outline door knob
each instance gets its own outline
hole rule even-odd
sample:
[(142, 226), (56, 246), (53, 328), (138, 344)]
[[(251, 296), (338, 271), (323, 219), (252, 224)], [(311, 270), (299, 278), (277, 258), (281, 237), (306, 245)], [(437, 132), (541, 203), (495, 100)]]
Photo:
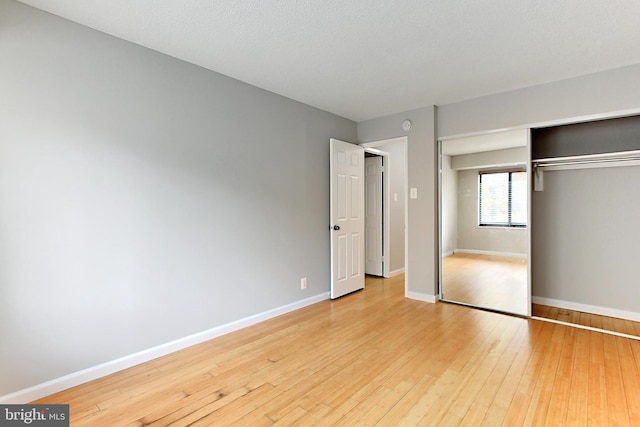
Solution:
[(338, 231), (340, 230), (340, 226), (338, 225), (334, 225), (333, 228), (334, 231)]

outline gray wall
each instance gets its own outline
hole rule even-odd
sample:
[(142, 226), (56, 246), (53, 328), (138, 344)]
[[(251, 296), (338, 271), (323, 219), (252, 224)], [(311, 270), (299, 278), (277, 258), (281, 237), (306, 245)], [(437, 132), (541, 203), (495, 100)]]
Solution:
[(526, 255), (528, 251), (528, 232), (526, 228), (493, 227), (478, 227), (478, 177), (479, 169), (458, 171), (458, 215), (457, 219), (458, 241), (457, 250), (464, 250), (498, 252)]
[[(390, 272), (397, 271), (405, 268), (405, 207), (404, 200), (406, 191), (405, 184), (406, 163), (405, 148), (402, 144), (391, 144), (381, 148), (384, 151), (389, 153), (388, 159), (388, 163), (390, 174), (389, 178), (390, 194), (390, 252), (389, 256), (390, 260), (389, 268)], [(394, 200), (394, 194), (398, 194), (398, 200)]]
[(532, 256), (533, 296), (548, 298), (640, 313), (640, 293), (638, 287), (640, 268), (638, 257), (640, 253), (640, 233), (637, 225), (640, 209), (640, 199), (637, 187), (640, 182), (640, 166), (554, 171), (544, 172), (544, 192), (534, 192), (532, 204), (533, 212)]
[[(436, 150), (435, 107), (431, 106), (358, 123), (358, 142), (370, 142), (404, 136), (408, 136), (408, 188), (418, 188), (418, 199), (409, 199), (408, 214), (408, 256), (406, 275), (409, 292), (421, 295), (434, 296), (437, 292), (437, 226)], [(410, 119), (414, 125), (409, 133), (402, 130), (401, 123), (406, 119)]]
[[(273, 308), (329, 291), (329, 137), (356, 142), (355, 123), (69, 22), (9, 0), (0, 0), (0, 252), (0, 396), (5, 394)], [(301, 276), (308, 276), (308, 289), (300, 291)], [(433, 200), (425, 193), (424, 203)]]

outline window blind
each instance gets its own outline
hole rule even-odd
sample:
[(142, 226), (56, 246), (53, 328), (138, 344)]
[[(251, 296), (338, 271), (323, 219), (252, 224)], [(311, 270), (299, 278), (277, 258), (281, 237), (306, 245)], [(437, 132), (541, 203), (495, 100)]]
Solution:
[(527, 185), (526, 172), (522, 170), (510, 170), (506, 171), (487, 171), (479, 173), (479, 226), (525, 227), (527, 220)]

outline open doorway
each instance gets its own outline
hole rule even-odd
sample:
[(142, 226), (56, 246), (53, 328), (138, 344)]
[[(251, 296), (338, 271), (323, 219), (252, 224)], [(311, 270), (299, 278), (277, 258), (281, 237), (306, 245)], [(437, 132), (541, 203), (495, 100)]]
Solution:
[[(329, 227), (331, 231), (331, 298), (334, 299), (363, 288), (365, 272), (365, 247), (366, 243), (365, 222), (364, 154), (365, 150), (375, 155), (386, 157), (389, 161), (384, 165), (389, 184), (387, 190), (382, 193), (383, 203), (378, 203), (383, 209), (383, 232), (383, 277), (399, 276), (405, 273), (407, 254), (407, 218), (408, 214), (407, 167), (407, 137), (393, 139), (355, 145), (334, 139), (330, 139), (330, 188), (331, 222)], [(407, 274), (404, 278), (406, 296), (407, 292)]]
[(364, 211), (365, 219), (365, 274), (371, 276), (388, 277), (388, 261), (385, 256), (385, 243), (389, 238), (389, 227), (388, 216), (385, 212), (389, 206), (385, 201), (385, 195), (388, 191), (389, 182), (385, 167), (388, 162), (388, 153), (372, 152), (365, 150), (365, 207)]
[[(403, 274), (406, 266), (407, 241), (406, 234), (408, 194), (407, 185), (407, 137), (390, 139), (361, 144), (365, 149), (370, 163), (379, 165), (382, 163), (381, 176), (376, 173), (374, 179), (378, 182), (378, 186), (374, 185), (365, 188), (365, 206), (369, 209), (375, 208), (378, 215), (372, 216), (377, 223), (379, 215), (382, 221), (382, 235), (377, 235), (373, 228), (367, 230), (365, 237), (365, 246), (372, 249), (373, 253), (382, 254), (382, 275), (372, 273), (370, 274), (387, 278)], [(381, 202), (376, 202), (370, 198), (377, 198)], [(381, 190), (377, 188), (381, 182)], [(373, 173), (374, 166), (369, 171)]]

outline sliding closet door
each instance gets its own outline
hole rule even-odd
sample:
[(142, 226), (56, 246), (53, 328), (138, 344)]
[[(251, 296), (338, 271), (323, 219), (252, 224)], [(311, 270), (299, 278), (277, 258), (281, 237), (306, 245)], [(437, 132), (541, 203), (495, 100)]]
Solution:
[(528, 262), (530, 246), (529, 233), (529, 130), (519, 130), (441, 141), (440, 207), (441, 277), (440, 283), (441, 299), (448, 301), (504, 312), (526, 315), (530, 314), (530, 300)]

